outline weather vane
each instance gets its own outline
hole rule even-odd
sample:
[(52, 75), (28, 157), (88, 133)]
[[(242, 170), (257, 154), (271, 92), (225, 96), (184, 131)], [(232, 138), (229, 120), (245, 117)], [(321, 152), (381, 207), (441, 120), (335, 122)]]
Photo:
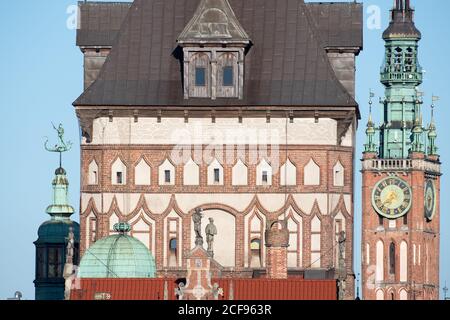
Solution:
[(48, 147), (48, 143), (49, 139), (46, 137), (47, 139), (45, 143), (45, 149), (50, 152), (54, 152), (59, 153), (60, 157), (60, 167), (62, 167), (62, 153), (66, 152), (70, 150), (71, 150), (73, 144), (69, 141), (65, 142), (64, 139), (64, 129), (61, 123), (57, 128), (52, 122), (52, 124), (53, 128), (57, 131), (58, 137), (58, 143), (52, 148)]
[(369, 110), (371, 114), (372, 110), (372, 103), (373, 105), (372, 98), (376, 97), (375, 96), (375, 93), (371, 90), (373, 89), (369, 89)]

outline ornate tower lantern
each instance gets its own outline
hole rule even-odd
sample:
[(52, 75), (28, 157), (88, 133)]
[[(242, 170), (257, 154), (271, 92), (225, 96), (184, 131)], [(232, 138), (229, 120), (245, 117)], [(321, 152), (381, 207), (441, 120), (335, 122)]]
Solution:
[[(422, 70), (418, 61), (418, 45), (422, 36), (414, 23), (414, 12), (409, 0), (396, 0), (391, 11), (391, 21), (383, 36), (385, 43), (385, 57), (381, 72), (381, 82), (385, 88), (385, 98), (381, 100), (383, 111), (382, 123), (379, 127), (375, 127), (370, 113), (366, 131), (367, 137), (362, 164), (363, 185), (362, 190), (363, 209), (362, 216), (362, 265), (363, 299), (384, 300), (437, 299), (439, 294), (439, 201), (441, 169), (436, 144), (436, 128), (433, 115), (428, 129), (423, 126), (422, 113), (422, 94), (418, 88), (422, 81)], [(379, 131), (379, 149), (375, 142), (375, 135)], [(433, 97), (432, 111), (437, 99)], [(371, 93), (369, 105), (374, 95)]]
[(63, 300), (65, 297), (65, 281), (64, 277), (67, 276), (68, 270), (65, 266), (66, 262), (72, 265), (78, 265), (79, 231), (79, 224), (71, 220), (70, 217), (74, 212), (74, 208), (69, 205), (68, 196), (68, 190), (69, 184), (66, 171), (62, 167), (62, 153), (69, 151), (72, 143), (64, 141), (64, 130), (61, 124), (58, 128), (54, 127), (58, 134), (59, 142), (54, 148), (49, 148), (46, 141), (45, 147), (47, 151), (59, 153), (60, 157), (60, 166), (55, 172), (55, 177), (52, 182), (53, 188), (53, 200), (51, 205), (47, 207), (46, 212), (52, 217), (40, 226), (38, 232), (38, 239), (34, 243), (36, 247), (36, 278), (34, 282), (35, 286), (35, 300)]

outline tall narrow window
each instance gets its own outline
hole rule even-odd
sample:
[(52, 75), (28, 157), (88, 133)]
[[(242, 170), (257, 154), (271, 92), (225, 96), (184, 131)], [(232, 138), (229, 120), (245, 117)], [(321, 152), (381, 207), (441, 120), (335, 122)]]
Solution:
[(62, 250), (59, 248), (55, 247), (51, 247), (49, 248), (48, 249), (48, 277), (51, 278), (58, 278), (62, 277)]
[(234, 85), (234, 81), (233, 67), (231, 66), (225, 66), (223, 69), (223, 86), (232, 86)]
[(260, 239), (252, 239), (251, 242), (251, 259), (250, 266), (256, 268), (254, 267), (258, 268), (261, 267), (261, 243)]
[(206, 86), (206, 68), (202, 67), (196, 67), (195, 72), (195, 86), (199, 87), (203, 87)]
[(169, 266), (177, 266), (177, 240), (176, 238), (172, 238), (169, 242), (169, 260), (168, 262)]
[(379, 216), (379, 225), (383, 227), (384, 225), (384, 218), (381, 216)]
[(395, 273), (396, 264), (395, 259), (396, 259), (395, 244), (392, 242), (389, 247), (389, 273), (392, 275), (396, 274)]
[(403, 223), (406, 227), (408, 224), (408, 215), (407, 214), (403, 216)]
[(220, 169), (216, 168), (215, 170), (214, 168), (214, 181), (215, 183), (219, 183), (220, 181)]
[(170, 183), (171, 181), (171, 176), (170, 172), (171, 174), (170, 170), (165, 170), (164, 173), (165, 179), (165, 183)]
[(402, 71), (403, 59), (403, 52), (401, 48), (397, 47), (395, 50), (394, 57), (394, 72), (400, 72)]
[(123, 184), (123, 173), (121, 172), (116, 172), (116, 184)]
[(89, 169), (88, 180), (88, 184), (91, 185), (97, 185), (98, 183), (98, 166), (94, 159), (89, 165), (88, 171)]
[(36, 257), (37, 255), (37, 277), (38, 279), (43, 278), (45, 278), (46, 265), (45, 254), (45, 248), (41, 247), (38, 247)]

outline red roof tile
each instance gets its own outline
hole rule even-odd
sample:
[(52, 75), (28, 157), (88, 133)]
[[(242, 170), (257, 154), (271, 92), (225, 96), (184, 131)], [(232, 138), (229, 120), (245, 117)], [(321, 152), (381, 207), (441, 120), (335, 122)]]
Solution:
[[(230, 300), (230, 286), (233, 285), (233, 300), (337, 300), (337, 286), (335, 280), (313, 280), (293, 279), (283, 280), (261, 279), (213, 279), (212, 283), (219, 283), (220, 287), (224, 290), (223, 300)], [(74, 282), (75, 287), (71, 292), (71, 300), (164, 300), (164, 284), (167, 283), (168, 300), (175, 300), (175, 289), (177, 286), (175, 279), (161, 279), (79, 279)]]

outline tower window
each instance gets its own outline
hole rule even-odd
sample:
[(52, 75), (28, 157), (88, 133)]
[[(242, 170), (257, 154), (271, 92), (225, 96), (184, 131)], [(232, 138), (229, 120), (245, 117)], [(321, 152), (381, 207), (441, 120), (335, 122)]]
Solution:
[(170, 183), (171, 181), (171, 174), (170, 170), (165, 170), (164, 173), (165, 179), (165, 183)]
[(391, 275), (395, 275), (396, 261), (395, 263), (396, 255), (395, 248), (395, 244), (392, 242), (389, 247), (389, 272)]
[(225, 66), (223, 69), (223, 86), (233, 86), (234, 84), (234, 76), (233, 67), (231, 66)]
[(409, 216), (405, 215), (403, 217), (403, 223), (406, 227), (408, 224), (408, 217)]
[(384, 226), (384, 218), (381, 216), (379, 216), (379, 224), (380, 226)]
[(123, 173), (121, 172), (116, 172), (116, 183), (119, 184), (123, 184)]
[(37, 255), (37, 268), (36, 273), (37, 271), (37, 276), (36, 276), (38, 279), (43, 278), (45, 278), (46, 263), (45, 258), (45, 248), (41, 247), (38, 247), (36, 257)]
[(62, 252), (61, 248), (55, 247), (52, 247), (48, 248), (48, 277), (51, 278), (59, 278), (63, 276), (62, 273)]
[(198, 87), (202, 87), (206, 86), (206, 68), (202, 67), (196, 67), (195, 72), (195, 85)]
[(214, 169), (214, 181), (215, 183), (219, 183), (220, 181), (220, 169)]

